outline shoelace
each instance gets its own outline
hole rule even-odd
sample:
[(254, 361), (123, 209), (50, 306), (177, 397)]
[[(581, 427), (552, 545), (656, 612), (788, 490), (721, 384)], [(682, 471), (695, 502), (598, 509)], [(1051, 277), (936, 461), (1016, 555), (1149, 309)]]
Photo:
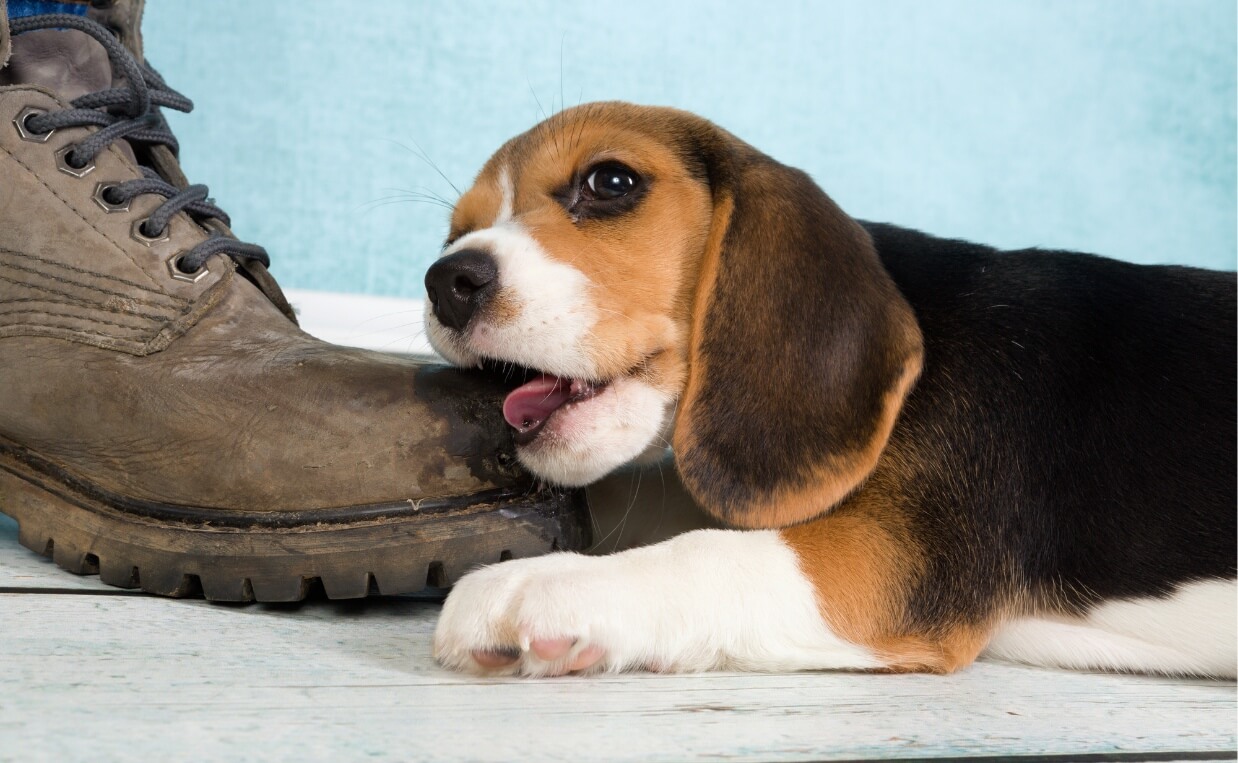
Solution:
[[(29, 116), (24, 125), (32, 133), (44, 134), (56, 129), (92, 125), (102, 128), (74, 146), (63, 158), (72, 167), (83, 168), (116, 140), (165, 145), (175, 154), (180, 146), (158, 108), (164, 107), (187, 113), (193, 109), (192, 101), (168, 86), (160, 75), (146, 63), (139, 64), (133, 56), (106, 27), (90, 19), (68, 14), (49, 14), (10, 20), (10, 33), (14, 35), (41, 29), (73, 29), (88, 34), (104, 47), (113, 67), (123, 74), (126, 86), (86, 94), (70, 101), (71, 108)], [(166, 181), (151, 168), (142, 167), (143, 178), (118, 183), (105, 189), (104, 200), (111, 204), (121, 205), (142, 194), (157, 194), (167, 199), (144, 222), (141, 233), (151, 238), (162, 237), (172, 216), (183, 211), (199, 222), (212, 218), (230, 227), (230, 217), (209, 199), (207, 186), (199, 184), (179, 188)], [(269, 257), (262, 247), (216, 233), (184, 253), (177, 262), (177, 267), (188, 274), (198, 272), (210, 256), (222, 253), (237, 261), (255, 260), (269, 267)]]

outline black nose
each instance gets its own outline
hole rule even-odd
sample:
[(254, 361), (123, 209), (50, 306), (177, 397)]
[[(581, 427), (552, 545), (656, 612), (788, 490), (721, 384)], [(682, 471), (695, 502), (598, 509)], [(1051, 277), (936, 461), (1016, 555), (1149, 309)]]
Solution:
[(428, 270), (425, 279), (425, 286), (435, 314), (441, 323), (456, 330), (463, 330), (476, 311), (488, 298), (497, 282), (498, 270), (494, 259), (488, 253), (478, 250), (462, 250), (439, 260)]

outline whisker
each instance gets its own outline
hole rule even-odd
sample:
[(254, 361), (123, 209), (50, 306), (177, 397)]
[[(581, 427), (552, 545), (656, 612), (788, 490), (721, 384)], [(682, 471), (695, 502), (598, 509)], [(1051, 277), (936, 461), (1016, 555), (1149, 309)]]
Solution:
[(443, 196), (432, 189), (422, 186), (418, 186), (410, 189), (395, 187), (384, 187), (379, 190), (395, 193), (411, 193), (422, 194), (436, 199), (446, 204), (450, 204), (454, 205), (453, 201)]
[(526, 83), (537, 105), (541, 117), (540, 121), (544, 122), (548, 117), (548, 116), (540, 101), (540, 100), (527, 76), (526, 77)]
[(651, 531), (651, 535), (656, 538), (657, 533), (666, 516), (666, 484), (665, 475), (663, 471), (663, 459), (658, 459), (660, 460), (656, 463), (661, 484), (661, 498), (659, 506), (658, 519)]
[(565, 29), (561, 36), (560, 46), (559, 67), (560, 80), (559, 84), (560, 106), (560, 111), (566, 110), (566, 106), (564, 96), (564, 46), (567, 33)]
[(639, 491), (643, 477), (643, 469), (637, 469), (635, 473), (635, 479), (636, 483), (635, 487), (632, 491), (632, 496), (621, 520), (612, 550), (612, 553), (618, 550), (619, 545), (622, 540), (627, 521), (635, 504), (639, 498)]
[(357, 211), (361, 214), (366, 214), (382, 207), (406, 203), (417, 204), (428, 204), (434, 206), (440, 206), (432, 202), (412, 200), (399, 200), (395, 201), (391, 201), (378, 204), (372, 204), (365, 208)]
[(359, 207), (356, 211), (371, 211), (378, 208), (396, 204), (407, 203), (414, 203), (427, 204), (450, 210), (451, 207), (429, 199), (421, 199), (405, 198), (403, 199), (396, 199), (373, 203)]
[(402, 148), (420, 159), (428, 165), (455, 191), (457, 195), (463, 195), (460, 190), (442, 171), (437, 164), (433, 162), (418, 143), (410, 137), (410, 139), (416, 147), (418, 151), (414, 151), (407, 146), (397, 141), (386, 138), (378, 138), (376, 139), (391, 143)]
[(440, 199), (422, 194), (407, 193), (398, 194), (377, 198), (358, 206), (357, 210), (366, 205), (390, 201), (398, 201), (402, 200), (415, 201), (423, 201), (436, 204), (443, 206), (448, 204)]

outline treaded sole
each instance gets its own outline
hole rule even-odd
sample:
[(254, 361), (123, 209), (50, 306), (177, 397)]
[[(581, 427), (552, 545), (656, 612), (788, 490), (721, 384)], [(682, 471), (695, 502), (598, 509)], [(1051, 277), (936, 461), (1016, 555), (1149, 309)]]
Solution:
[(320, 585), (329, 599), (354, 599), (373, 594), (392, 595), (449, 587), (472, 567), (508, 559), (540, 555), (556, 549), (576, 550), (588, 543), (588, 526), (583, 494), (542, 491), (491, 502), (480, 502), (452, 512), (367, 519), (356, 523), (313, 524), (299, 527), (228, 527), (160, 521), (122, 512), (11, 461), (0, 459), (0, 511), (17, 520), (21, 545), (52, 559), (60, 568), (78, 575), (97, 574), (105, 584), (172, 597), (200, 596), (218, 602), (296, 602)]

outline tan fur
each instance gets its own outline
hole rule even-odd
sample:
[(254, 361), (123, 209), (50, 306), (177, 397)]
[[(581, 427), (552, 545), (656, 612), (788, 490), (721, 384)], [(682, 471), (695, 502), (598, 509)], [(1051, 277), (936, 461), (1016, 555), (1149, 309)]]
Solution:
[[(852, 642), (867, 648), (885, 662), (890, 672), (921, 672), (948, 673), (969, 665), (989, 641), (992, 622), (979, 624), (959, 622), (929, 630), (908, 626), (906, 611), (912, 585), (922, 572), (924, 556), (900, 512), (892, 508), (885, 498), (887, 484), (870, 491), (863, 490), (823, 518), (778, 531), (797, 555), (802, 571), (814, 584), (821, 612), (833, 631)], [(880, 480), (888, 483), (892, 476), (885, 474)]]
[(469, 190), (457, 200), (452, 215), (448, 240), (453, 241), (470, 231), (490, 226), (497, 216), (501, 205), (502, 194), (498, 184), (497, 171), (483, 170)]

